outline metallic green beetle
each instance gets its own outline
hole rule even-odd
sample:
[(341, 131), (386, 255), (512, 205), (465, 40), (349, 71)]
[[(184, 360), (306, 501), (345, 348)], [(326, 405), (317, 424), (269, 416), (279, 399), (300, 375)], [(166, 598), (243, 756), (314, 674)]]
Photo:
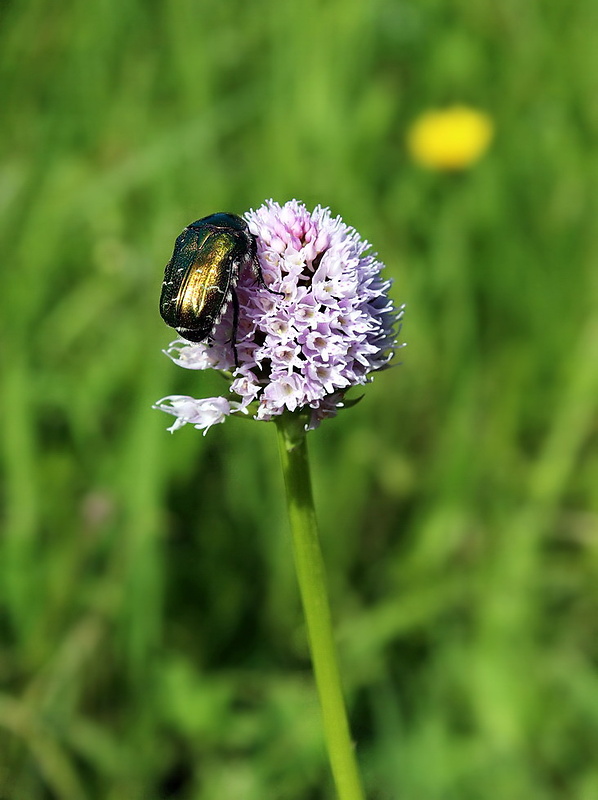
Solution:
[(186, 227), (176, 240), (172, 258), (166, 266), (160, 301), (160, 313), (165, 322), (176, 330), (180, 336), (194, 342), (202, 342), (211, 335), (231, 299), (233, 303), (233, 315), (232, 346), (236, 367), (238, 363), (236, 344), (239, 307), (235, 291), (241, 271), (246, 267), (250, 267), (259, 285), (274, 294), (280, 294), (269, 289), (265, 283), (257, 256), (256, 238), (249, 232), (246, 222), (239, 216), (227, 213), (216, 213), (195, 221)]

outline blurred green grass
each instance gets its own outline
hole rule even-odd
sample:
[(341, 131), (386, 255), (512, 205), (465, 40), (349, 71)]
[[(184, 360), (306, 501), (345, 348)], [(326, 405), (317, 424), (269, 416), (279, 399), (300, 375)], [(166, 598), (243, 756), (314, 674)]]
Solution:
[[(372, 242), (395, 280), (394, 299), (407, 304), (402, 365), (378, 377), (361, 404), (311, 435), (316, 493), (355, 738), (371, 800), (592, 800), (598, 796), (598, 448), (598, 235), (596, 221), (598, 6), (587, 0), (575, 4), (354, 0), (229, 3), (116, 0), (13, 3), (0, 11), (0, 72), (3, 100), (0, 165), (2, 534), (0, 560), (0, 796), (3, 800), (212, 800), (324, 800), (332, 797), (294, 581), (273, 429), (231, 420), (203, 437), (189, 428), (169, 437), (166, 417), (150, 409), (153, 401), (172, 392), (206, 396), (218, 389), (218, 378), (180, 371), (159, 352), (172, 338), (157, 314), (158, 287), (176, 235), (188, 221), (220, 209), (240, 213), (269, 197), (329, 205)], [(493, 115), (498, 136), (487, 158), (462, 176), (423, 172), (408, 161), (403, 141), (408, 124), (421, 111), (451, 102), (469, 102)]]

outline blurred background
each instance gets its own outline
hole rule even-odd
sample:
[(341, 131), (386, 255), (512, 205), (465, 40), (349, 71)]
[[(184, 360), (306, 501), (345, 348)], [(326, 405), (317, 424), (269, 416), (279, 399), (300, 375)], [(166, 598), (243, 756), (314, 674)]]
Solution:
[[(274, 426), (232, 419), (202, 435), (190, 427), (168, 435), (172, 419), (150, 407), (168, 393), (207, 397), (222, 390), (219, 376), (181, 370), (160, 352), (175, 336), (159, 318), (157, 306), (164, 265), (183, 226), (219, 209), (241, 213), (269, 198), (327, 205), (371, 242), (394, 279), (393, 299), (407, 305), (399, 366), (378, 376), (360, 404), (310, 435), (316, 497), (354, 737), (370, 800), (592, 800), (598, 797), (598, 239), (596, 189), (598, 174), (598, 5), (591, 0), (574, 3), (409, 0), (201, 1), (11, 0), (0, 11), (1, 141), (0, 188), (1, 311), (0, 796), (3, 800), (333, 800), (293, 570)], [(420, 115), (457, 104), (482, 111), (495, 133), (485, 152), (463, 159), (459, 169), (419, 164), (406, 142)]]

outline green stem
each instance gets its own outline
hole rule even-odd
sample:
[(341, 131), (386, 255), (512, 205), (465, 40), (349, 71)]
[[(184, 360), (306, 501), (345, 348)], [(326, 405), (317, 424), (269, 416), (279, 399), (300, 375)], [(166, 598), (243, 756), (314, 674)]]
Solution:
[(324, 565), (320, 547), (311, 486), (304, 421), (299, 415), (285, 414), (277, 419), (279, 447), (285, 482), (296, 569), (307, 627), (311, 655), (322, 712), (324, 731), (331, 767), (339, 800), (365, 800), (350, 734), (342, 692), (327, 591)]

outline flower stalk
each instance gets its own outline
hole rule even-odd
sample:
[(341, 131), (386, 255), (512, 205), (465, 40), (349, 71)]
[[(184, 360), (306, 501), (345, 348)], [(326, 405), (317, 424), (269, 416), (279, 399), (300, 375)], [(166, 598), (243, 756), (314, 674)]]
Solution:
[(287, 413), (276, 419), (280, 456), (284, 475), (296, 570), (306, 623), (310, 650), (321, 709), (327, 750), (339, 800), (365, 800), (349, 728), (341, 684), (326, 584), (325, 570), (320, 546), (310, 478), (304, 415)]

